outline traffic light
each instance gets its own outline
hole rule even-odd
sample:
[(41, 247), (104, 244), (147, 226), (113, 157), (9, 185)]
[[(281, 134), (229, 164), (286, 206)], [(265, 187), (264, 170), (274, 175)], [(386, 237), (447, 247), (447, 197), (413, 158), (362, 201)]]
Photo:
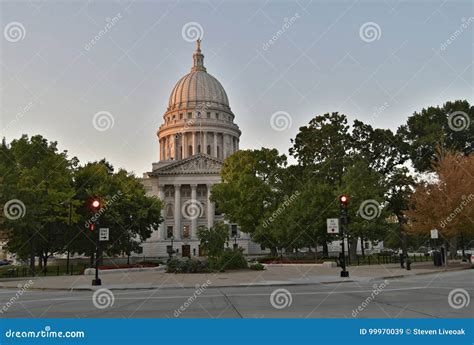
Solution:
[(339, 198), (340, 204), (342, 207), (346, 207), (348, 206), (349, 198), (347, 195), (341, 195)]
[(99, 211), (101, 207), (101, 203), (99, 199), (97, 198), (92, 198), (90, 202), (90, 207), (93, 212), (97, 212)]
[(95, 224), (94, 223), (90, 223), (89, 225), (89, 229), (90, 231), (94, 231), (95, 229)]

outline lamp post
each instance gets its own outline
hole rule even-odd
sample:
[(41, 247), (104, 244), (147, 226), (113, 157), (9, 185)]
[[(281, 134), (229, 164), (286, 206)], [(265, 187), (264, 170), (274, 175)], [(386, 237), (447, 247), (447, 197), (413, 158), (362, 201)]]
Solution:
[(173, 235), (170, 237), (171, 243), (169, 250), (168, 249), (169, 260), (172, 260), (174, 250), (173, 247), (174, 237)]

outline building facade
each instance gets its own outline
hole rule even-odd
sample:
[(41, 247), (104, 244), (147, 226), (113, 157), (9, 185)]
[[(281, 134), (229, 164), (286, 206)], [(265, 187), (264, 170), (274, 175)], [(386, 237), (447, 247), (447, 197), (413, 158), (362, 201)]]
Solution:
[[(149, 195), (158, 196), (165, 204), (162, 214), (164, 221), (146, 242), (142, 244), (144, 257), (166, 257), (171, 250), (176, 256), (200, 256), (201, 252), (197, 235), (197, 228), (202, 225), (212, 227), (215, 222), (223, 219), (222, 215), (217, 214), (214, 203), (210, 201), (211, 189), (214, 184), (220, 183), (220, 171), (224, 160), (239, 149), (240, 129), (234, 121), (235, 117), (230, 107), (226, 92), (218, 80), (208, 73), (204, 65), (204, 56), (201, 51), (201, 43), (199, 39), (196, 44), (191, 71), (177, 82), (170, 95), (167, 109), (163, 116), (163, 123), (157, 131), (159, 146), (159, 162), (152, 164), (152, 171), (144, 174), (143, 183)], [(251, 242), (248, 235), (240, 232), (236, 224), (229, 224), (230, 247), (238, 245), (247, 253), (259, 253), (261, 247)]]

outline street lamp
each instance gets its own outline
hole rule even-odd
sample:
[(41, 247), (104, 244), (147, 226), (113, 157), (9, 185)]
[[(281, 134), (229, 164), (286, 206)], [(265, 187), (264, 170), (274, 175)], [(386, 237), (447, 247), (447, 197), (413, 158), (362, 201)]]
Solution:
[(170, 260), (172, 260), (173, 253), (174, 249), (173, 248), (174, 236), (172, 236), (174, 235), (170, 236), (171, 244), (168, 251), (169, 259)]

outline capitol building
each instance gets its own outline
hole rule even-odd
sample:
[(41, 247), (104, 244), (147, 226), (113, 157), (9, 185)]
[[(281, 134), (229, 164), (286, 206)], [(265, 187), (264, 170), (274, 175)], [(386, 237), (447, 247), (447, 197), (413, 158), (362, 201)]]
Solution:
[[(166, 257), (171, 250), (177, 256), (190, 257), (202, 255), (197, 234), (198, 226), (212, 227), (215, 222), (224, 219), (216, 210), (214, 203), (210, 199), (212, 186), (221, 182), (220, 173), (224, 160), (239, 149), (240, 129), (234, 121), (235, 116), (230, 107), (228, 97), (221, 83), (207, 71), (204, 65), (204, 56), (201, 51), (201, 41), (197, 39), (191, 71), (177, 82), (171, 93), (166, 111), (163, 116), (163, 121), (157, 132), (159, 147), (159, 161), (152, 164), (152, 171), (144, 174), (143, 183), (149, 196), (157, 196), (165, 203), (161, 214), (164, 220), (147, 241), (142, 244), (144, 257)], [(262, 252), (259, 245), (253, 243), (248, 235), (240, 232), (237, 224), (229, 224), (229, 247), (237, 246), (243, 248), (245, 253), (251, 254)]]

